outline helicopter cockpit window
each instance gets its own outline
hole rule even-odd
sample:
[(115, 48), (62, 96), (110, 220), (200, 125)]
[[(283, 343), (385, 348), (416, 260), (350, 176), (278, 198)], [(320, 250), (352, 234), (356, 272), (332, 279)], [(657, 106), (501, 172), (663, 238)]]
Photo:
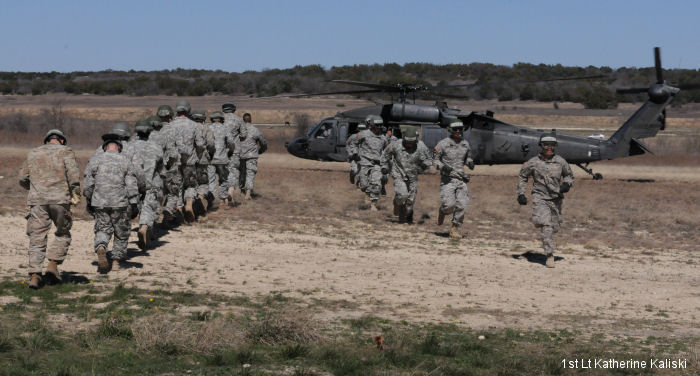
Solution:
[(333, 124), (331, 123), (323, 123), (318, 128), (314, 134), (314, 138), (331, 138), (333, 135)]

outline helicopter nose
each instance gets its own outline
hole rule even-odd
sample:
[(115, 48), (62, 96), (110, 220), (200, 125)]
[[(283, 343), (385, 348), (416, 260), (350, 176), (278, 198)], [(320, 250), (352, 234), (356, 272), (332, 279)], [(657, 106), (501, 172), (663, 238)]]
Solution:
[(306, 139), (302, 138), (298, 138), (289, 142), (285, 142), (285, 146), (288, 152), (293, 155), (302, 158), (306, 158), (306, 147), (308, 144)]

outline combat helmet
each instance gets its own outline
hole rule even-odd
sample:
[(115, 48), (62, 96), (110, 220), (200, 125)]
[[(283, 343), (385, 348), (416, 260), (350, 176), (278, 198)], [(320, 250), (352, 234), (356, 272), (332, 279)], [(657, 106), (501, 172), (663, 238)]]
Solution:
[(381, 127), (384, 123), (382, 117), (377, 115), (368, 115), (365, 119), (365, 124), (368, 126), (379, 126)]
[(150, 123), (148, 124), (154, 129), (160, 129), (161, 126), (162, 128), (162, 123), (160, 119), (157, 115), (151, 115), (153, 116), (149, 116), (146, 120)]
[(131, 132), (130, 128), (128, 124), (124, 122), (117, 122), (113, 127), (110, 134), (114, 134), (119, 136), (122, 140), (126, 140), (131, 136)]
[(212, 122), (216, 120), (214, 119), (218, 119), (222, 121), (224, 120), (224, 117), (222, 113), (218, 111), (214, 111), (216, 112), (211, 113), (210, 118)]
[(61, 130), (57, 129), (50, 129), (46, 134), (44, 140), (44, 144), (48, 143), (52, 138), (57, 138), (63, 140), (63, 142), (64, 146), (67, 142), (67, 140), (64, 134)]
[(226, 103), (222, 105), (222, 111), (225, 113), (233, 113), (236, 111), (236, 107), (235, 104), (231, 103)]
[(418, 140), (418, 136), (417, 129), (412, 126), (408, 126), (402, 133), (402, 139), (407, 142), (415, 142)]
[(149, 120), (145, 119), (140, 119), (142, 120), (138, 120), (135, 124), (135, 129), (134, 129), (136, 133), (143, 133), (147, 134), (151, 132), (153, 128)]
[(190, 114), (191, 110), (191, 106), (187, 100), (181, 100), (176, 103), (175, 108), (176, 113), (181, 113)]
[(555, 146), (557, 145), (557, 141), (556, 134), (552, 133), (545, 133), (540, 136), (538, 145), (542, 146), (546, 143), (549, 144), (553, 143), (554, 147)]
[(190, 115), (192, 120), (197, 122), (202, 123), (206, 120), (206, 111), (202, 110), (193, 110)]
[(160, 107), (159, 105), (157, 112), (157, 116), (161, 118), (170, 117), (172, 117), (174, 114), (172, 107), (168, 105), (161, 105)]
[(452, 134), (458, 131), (462, 132), (464, 128), (464, 124), (460, 121), (458, 120), (454, 120), (449, 123), (449, 132)]
[(121, 153), (123, 146), (122, 141), (119, 135), (117, 134), (112, 133), (109, 133), (102, 135), (103, 142), (102, 147), (103, 151), (105, 151), (108, 144), (111, 143), (115, 143), (118, 145), (118, 149), (120, 153)]

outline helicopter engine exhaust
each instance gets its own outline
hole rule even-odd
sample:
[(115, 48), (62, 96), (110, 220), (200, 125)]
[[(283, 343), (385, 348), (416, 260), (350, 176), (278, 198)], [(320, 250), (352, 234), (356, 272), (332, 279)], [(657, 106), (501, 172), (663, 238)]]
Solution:
[(440, 119), (440, 109), (434, 106), (428, 106), (405, 103), (396, 103), (392, 105), (390, 113), (391, 120), (399, 122), (402, 121), (428, 122), (437, 123)]

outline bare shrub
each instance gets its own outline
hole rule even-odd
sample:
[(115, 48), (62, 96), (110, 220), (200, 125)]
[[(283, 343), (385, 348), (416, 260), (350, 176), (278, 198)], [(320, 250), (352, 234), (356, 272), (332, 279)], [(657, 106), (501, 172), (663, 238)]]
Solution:
[(308, 313), (289, 310), (283, 311), (271, 311), (266, 313), (264, 317), (249, 327), (245, 334), (246, 338), (254, 342), (266, 345), (307, 344), (319, 340), (320, 336), (316, 327), (318, 325), (309, 318)]
[(235, 347), (243, 343), (243, 332), (233, 321), (222, 318), (218, 318), (201, 322), (195, 322), (189, 321), (185, 322), (179, 321), (177, 317), (163, 314), (158, 314), (136, 321), (132, 326), (132, 331), (134, 335), (134, 339), (139, 349), (146, 351), (152, 351), (170, 354), (184, 352), (191, 352), (203, 354), (212, 354), (221, 349)]
[(309, 115), (305, 113), (298, 113), (294, 115), (294, 120), (297, 126), (296, 131), (296, 137), (301, 137), (305, 136), (308, 131), (311, 127), (312, 123)]

